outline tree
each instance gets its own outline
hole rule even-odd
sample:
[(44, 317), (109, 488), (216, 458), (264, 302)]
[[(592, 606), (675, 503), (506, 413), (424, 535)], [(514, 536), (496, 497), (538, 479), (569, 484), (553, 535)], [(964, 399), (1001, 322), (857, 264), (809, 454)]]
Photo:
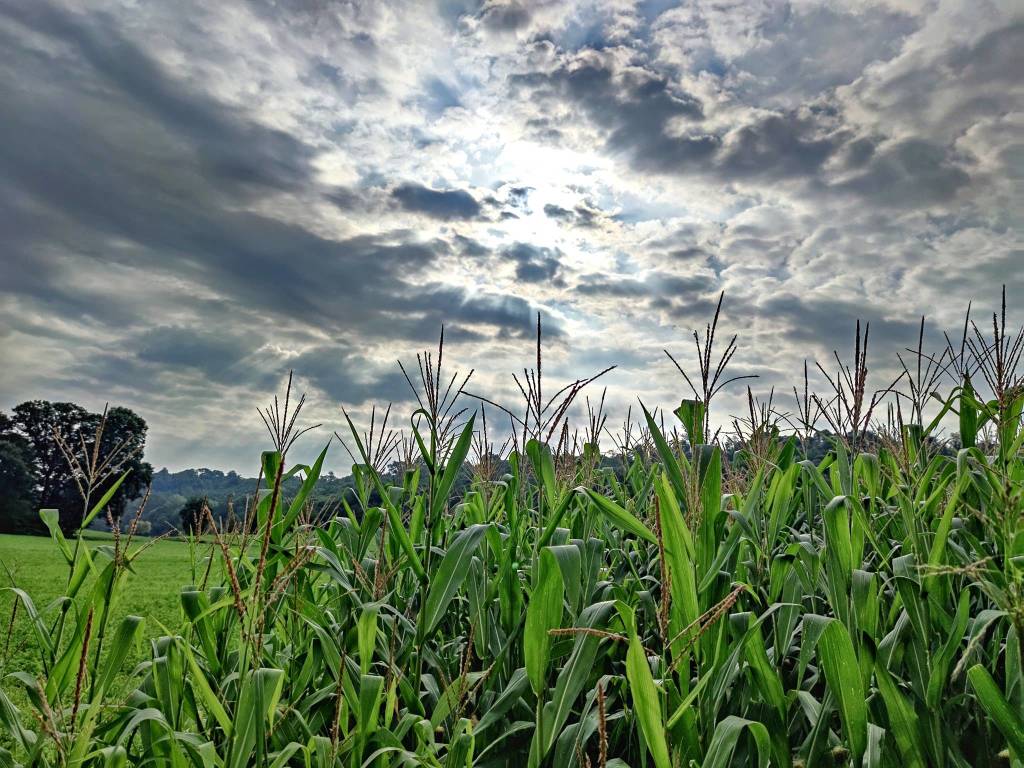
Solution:
[(32, 502), (35, 486), (35, 480), (32, 470), (32, 454), (27, 440), (12, 431), (13, 424), (9, 418), (0, 413), (0, 530), (12, 533), (39, 532), (43, 529), (41, 521), (35, 512)]
[(62, 511), (73, 507), (81, 508), (82, 502), (74, 482), (71, 469), (54, 436), (56, 432), (63, 435), (70, 445), (79, 445), (82, 439), (92, 439), (95, 429), (94, 416), (77, 404), (66, 402), (54, 402), (35, 400), (15, 406), (11, 420), (14, 430), (27, 441), (30, 448), (33, 475), (35, 480), (32, 504), (35, 508), (56, 508)]
[(193, 496), (188, 499), (179, 514), (181, 519), (181, 531), (192, 536), (201, 532), (206, 501), (204, 497)]
[[(91, 413), (75, 403), (37, 400), (23, 403), (15, 407), (9, 420), (10, 431), (24, 440), (29, 449), (30, 467), (34, 481), (29, 503), (34, 508), (57, 508), (60, 513), (60, 526), (67, 535), (81, 527), (87, 506), (96, 503), (126, 470), (130, 472), (108, 504), (109, 517), (118, 525), (128, 501), (138, 495), (152, 478), (152, 467), (143, 460), (147, 425), (142, 418), (129, 409), (118, 407), (107, 410), (104, 415)], [(90, 467), (97, 439), (99, 440), (98, 463), (103, 470), (90, 479)], [(77, 461), (78, 473), (71, 465)]]
[(120, 469), (101, 484), (94, 498), (100, 498), (125, 471), (129, 473), (107, 505), (107, 515), (115, 527), (119, 526), (128, 501), (138, 497), (152, 480), (153, 467), (142, 459), (148, 426), (144, 420), (129, 408), (115, 407), (108, 410), (101, 438), (101, 455), (110, 455), (116, 451), (125, 458), (120, 464)]

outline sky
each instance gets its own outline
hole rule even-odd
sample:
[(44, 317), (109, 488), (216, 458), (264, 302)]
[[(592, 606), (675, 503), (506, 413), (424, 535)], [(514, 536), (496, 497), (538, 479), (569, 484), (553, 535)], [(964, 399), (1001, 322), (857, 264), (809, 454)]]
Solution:
[[(323, 0), (113, 1), (0, 0), (0, 408), (34, 398), (131, 406), (150, 423), (147, 458), (156, 466), (255, 470), (268, 439), (257, 413), (294, 369), (297, 389), (307, 393), (306, 423), (324, 423), (297, 451), (318, 449), (342, 423), (341, 405), (365, 424), (370, 406), (394, 401), (404, 427), (411, 395), (396, 364), (435, 344), (444, 324), (446, 365), (473, 374), (471, 390), (519, 409), (513, 373), (531, 365), (537, 312), (544, 326), (546, 389), (618, 365), (604, 380), (611, 426), (640, 398), (651, 407), (673, 407), (689, 390), (663, 350), (692, 365), (693, 331), (708, 321), (723, 290), (721, 334), (739, 334), (732, 372), (761, 376), (750, 384), (761, 396), (774, 386), (783, 411), (807, 360), (828, 364), (834, 348), (850, 358), (855, 320), (870, 321), (872, 382), (881, 387), (926, 314), (928, 346), (959, 325), (969, 300), (982, 323), (1006, 285), (1013, 320), (1024, 297), (1024, 6), (1017, 0), (835, 2), (734, 0), (568, 2)], [(716, 418), (740, 412), (745, 383), (724, 393)], [(343, 472), (349, 460), (336, 446), (327, 464)]]

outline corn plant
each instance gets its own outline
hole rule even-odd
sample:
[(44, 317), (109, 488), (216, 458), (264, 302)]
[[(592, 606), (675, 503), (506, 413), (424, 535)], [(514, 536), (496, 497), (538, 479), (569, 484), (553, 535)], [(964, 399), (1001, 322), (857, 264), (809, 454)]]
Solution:
[[(46, 607), (15, 589), (21, 617), (32, 625), (39, 651), (39, 672), (9, 671), (0, 707), (4, 765), (283, 766), (481, 768), (737, 766), (1024, 766), (1024, 386), (1018, 370), (1024, 336), (1007, 333), (1004, 309), (991, 335), (966, 324), (963, 344), (930, 358), (920, 344), (901, 378), (873, 394), (868, 387), (868, 331), (857, 332), (853, 365), (828, 376), (829, 395), (798, 394), (798, 423), (748, 392), (748, 417), (735, 419), (734, 451), (712, 431), (711, 399), (724, 385), (736, 338), (716, 365), (711, 350), (718, 312), (698, 346), (696, 384), (671, 414), (643, 406), (636, 436), (630, 416), (614, 457), (599, 453), (606, 418), (592, 409), (580, 451), (567, 426), (572, 404), (542, 400), (540, 337), (535, 370), (524, 373), (525, 416), (512, 416), (512, 449), (496, 457), (477, 400), (463, 395), (468, 377), (444, 370), (443, 345), (405, 374), (417, 401), (405, 436), (388, 428), (390, 408), (363, 430), (346, 414), (356, 491), (326, 521), (308, 505), (331, 444), (309, 465), (289, 464), (288, 452), (300, 435), (301, 400), (263, 411), (273, 447), (262, 455), (260, 485), (240, 525), (229, 528), (208, 513), (175, 626), (149, 626), (133, 615), (111, 628), (107, 619), (144, 547), (131, 541), (96, 550), (64, 539), (52, 510), (41, 513), (69, 573), (64, 595)], [(824, 458), (810, 458), (807, 443), (822, 434), (831, 444)], [(888, 426), (870, 420), (888, 398), (896, 399)], [(146, 648), (141, 665), (123, 668), (132, 647)], [(584, 377), (561, 391), (574, 399), (593, 378)], [(301, 477), (300, 491), (286, 500), (281, 485)], [(84, 524), (104, 509), (106, 497), (91, 505)], [(960, 429), (955, 441), (940, 434), (952, 420)], [(478, 469), (466, 471), (475, 444)]]

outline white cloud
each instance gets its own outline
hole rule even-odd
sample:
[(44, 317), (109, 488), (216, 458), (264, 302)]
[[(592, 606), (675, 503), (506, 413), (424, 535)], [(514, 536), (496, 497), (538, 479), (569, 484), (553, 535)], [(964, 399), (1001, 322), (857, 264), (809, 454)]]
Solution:
[(621, 360), (623, 368), (608, 377), (609, 405), (622, 408), (637, 395), (664, 406), (683, 394), (661, 348), (689, 348), (689, 331), (703, 323), (719, 291), (726, 290), (726, 325), (743, 333), (737, 364), (766, 372), (758, 386), (787, 383), (804, 359), (846, 342), (857, 314), (876, 319), (878, 346), (894, 350), (922, 312), (951, 325), (971, 297), (990, 305), (999, 282), (1021, 291), (1022, 86), (1012, 66), (1024, 23), (1013, 2), (693, 2), (676, 9), (634, 2), (579, 2), (129, 3), (30, 4), (0, 10), (0, 94), (14, 116), (0, 127), (0, 213), (5, 279), (0, 298), (6, 366), (0, 377), (0, 405), (40, 396), (129, 404), (150, 421), (150, 457), (158, 464), (232, 466), (257, 453), (260, 430), (253, 411), (292, 366), (311, 392), (310, 417), (339, 427), (337, 407), (402, 396), (390, 362), (429, 344), (445, 321), (453, 360), (477, 369), (475, 388), (515, 396), (507, 374), (530, 359), (533, 312), (545, 313), (552, 370), (571, 377)]

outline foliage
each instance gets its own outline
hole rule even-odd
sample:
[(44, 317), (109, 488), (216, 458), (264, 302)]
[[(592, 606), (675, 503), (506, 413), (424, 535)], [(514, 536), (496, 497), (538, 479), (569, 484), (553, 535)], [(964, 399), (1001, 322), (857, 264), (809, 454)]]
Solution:
[(193, 496), (186, 501), (179, 513), (181, 525), (180, 529), (184, 534), (192, 536), (200, 534), (205, 522), (204, 518), (207, 507), (206, 499), (202, 497)]
[[(89, 500), (82, 495), (87, 483), (95, 495), (93, 501), (101, 497), (117, 483), (117, 487), (105, 507), (105, 514), (111, 524), (118, 524), (130, 499), (137, 498), (150, 482), (153, 468), (143, 460), (147, 423), (130, 409), (121, 407), (107, 409), (101, 414), (94, 414), (73, 403), (36, 400), (17, 405), (1, 424), (0, 445), (17, 445), (21, 447), (21, 460), (30, 468), (31, 482), (27, 485), (20, 478), (17, 488), (8, 487), (9, 498), (20, 506), (60, 510), (60, 525), (66, 535), (79, 528)], [(21, 531), (40, 529), (34, 516), (29, 524), (18, 523), (22, 516), (4, 515), (4, 530)], [(6, 481), (7, 462), (14, 459), (8, 447), (4, 464)], [(10, 472), (19, 472), (12, 462)]]
[[(113, 407), (100, 417), (103, 424), (100, 449), (101, 454), (111, 455), (117, 450), (123, 458), (119, 463), (119, 470), (130, 472), (108, 504), (107, 515), (114, 525), (119, 525), (129, 500), (136, 498), (150, 483), (152, 476), (152, 466), (142, 460), (147, 432), (147, 424), (139, 415), (125, 407)], [(102, 493), (115, 481), (112, 477), (106, 486), (101, 486), (98, 490)]]
[[(142, 520), (149, 523), (154, 536), (180, 530), (180, 511), (191, 497), (205, 498), (215, 518), (224, 521), (240, 516), (248, 507), (251, 498), (259, 489), (258, 478), (243, 476), (233, 471), (226, 472), (208, 468), (188, 469), (172, 472), (165, 468), (153, 473), (149, 497), (142, 514)], [(329, 472), (319, 479), (311, 496), (315, 508), (332, 509), (339, 505), (339, 499), (347, 495), (351, 502), (352, 476), (338, 477)], [(287, 499), (293, 498), (301, 486), (300, 479), (293, 477), (282, 482), (282, 495)]]
[[(866, 415), (888, 397), (917, 397), (866, 389), (867, 332), (858, 330), (854, 366), (818, 404), (835, 438), (820, 462), (797, 451), (815, 419), (785, 435), (773, 409), (751, 406), (749, 423), (737, 424), (738, 466), (731, 465), (709, 431), (708, 402), (690, 398), (674, 411), (678, 427), (644, 407), (640, 437), (620, 439), (619, 473), (599, 462), (599, 429), (590, 430), (580, 451), (562, 423), (569, 410), (542, 398), (541, 364), (526, 373), (526, 409), (504, 474), (494, 475), (483, 413), (462, 404), (466, 379), (442, 372), (442, 351), (419, 358), (416, 409), (409, 422), (417, 457), (397, 477), (387, 472), (401, 438), (386, 429), (389, 411), (363, 431), (349, 419), (356, 510), (345, 498), (332, 518), (321, 521), (310, 503), (329, 445), (311, 465), (288, 465), (287, 452), (299, 434), (289, 392), (264, 413), (273, 447), (262, 455), (262, 483), (246, 515), (256, 525), (227, 528), (208, 515), (211, 536), (188, 544), (200, 566), (180, 592), (181, 619), (145, 627), (132, 615), (112, 623), (111, 610), (142, 550), (130, 537), (94, 551), (64, 537), (52, 512), (42, 513), (67, 568), (66, 595), (45, 605), (14, 591), (34, 633), (41, 675), (12, 672), (25, 702), (0, 695), (0, 724), (11, 750), (2, 759), (35, 765), (274, 766), (558, 766), (970, 766), (1023, 765), (1024, 657), (1024, 392), (1014, 358), (1024, 336), (1008, 336), (998, 317), (995, 336), (967, 354), (936, 355), (954, 382), (930, 387), (923, 408), (893, 409), (894, 420), (867, 430)], [(715, 392), (715, 320), (700, 343), (700, 392)], [(961, 449), (937, 451), (933, 439), (949, 415), (959, 421)], [(145, 660), (123, 675), (132, 648), (146, 636)], [(453, 490), (468, 461), (474, 480), (465, 495)], [(281, 487), (294, 477), (300, 488), (287, 500)]]
[(34, 489), (34, 479), (31, 466), (32, 458), (31, 451), (26, 440), (12, 431), (13, 426), (6, 416), (0, 413), (0, 531), (29, 531), (41, 528), (31, 500)]
[[(130, 613), (144, 616), (150, 626), (175, 625), (181, 611), (178, 585), (189, 580), (192, 565), (188, 543), (172, 540), (154, 541), (135, 562), (135, 573), (126, 573), (122, 592), (114, 602), (110, 621), (118, 623)], [(15, 535), (0, 535), (0, 561), (6, 586), (8, 572), (16, 584), (27, 592), (42, 609), (64, 594), (67, 577), (67, 563), (50, 538)], [(11, 590), (1, 590), (0, 595), (0, 611), (7, 631), (0, 641), (0, 649), (3, 653), (3, 689), (19, 703), (29, 704), (19, 683), (5, 675), (18, 669), (36, 676), (44, 674), (32, 622), (21, 608), (19, 599)], [(113, 545), (112, 533), (87, 530), (83, 543), (94, 557), (102, 557), (102, 550)], [(128, 665), (122, 671), (126, 679), (137, 664), (148, 659), (148, 648), (140, 644), (134, 649)], [(90, 591), (96, 582), (89, 577), (81, 589)], [(19, 604), (13, 624), (7, 626), (15, 604)]]

